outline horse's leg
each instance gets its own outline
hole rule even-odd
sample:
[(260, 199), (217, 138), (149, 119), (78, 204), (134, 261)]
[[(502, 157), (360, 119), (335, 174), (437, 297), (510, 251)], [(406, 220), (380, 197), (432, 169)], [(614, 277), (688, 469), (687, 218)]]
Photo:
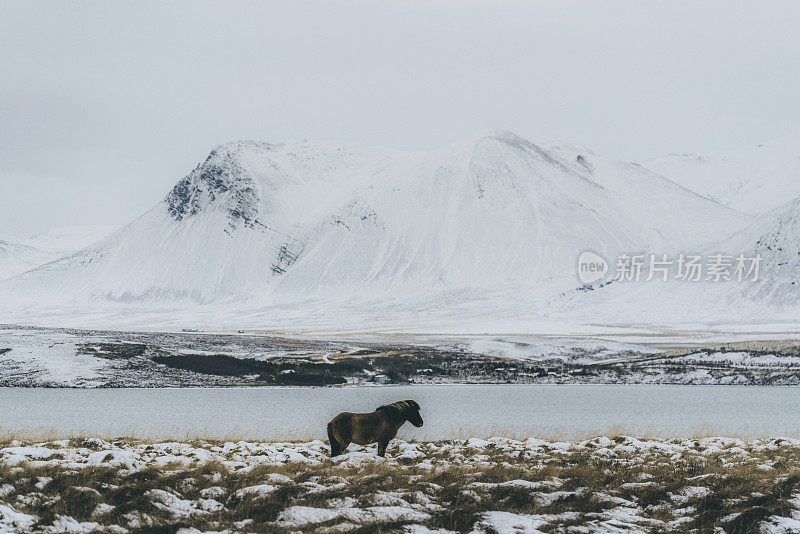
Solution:
[(391, 438), (390, 439), (380, 440), (378, 443), (378, 449), (377, 453), (379, 457), (384, 457), (389, 442)]
[(341, 447), (334, 435), (331, 422), (327, 426), (327, 432), (329, 439), (331, 450), (331, 458), (341, 454)]

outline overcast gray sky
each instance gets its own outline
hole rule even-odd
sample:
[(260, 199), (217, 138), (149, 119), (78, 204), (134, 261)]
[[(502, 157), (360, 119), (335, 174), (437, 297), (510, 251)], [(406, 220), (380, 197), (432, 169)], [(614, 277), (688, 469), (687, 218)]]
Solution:
[(446, 1), (124, 2), (37, 2), (4, 0), (0, 5), (0, 234), (28, 235), (54, 226), (126, 223), (156, 203), (217, 144), (242, 137), (276, 142), (306, 138), (415, 149), (443, 145), (488, 129), (506, 128), (534, 141), (561, 140), (585, 145), (606, 156), (639, 161), (676, 151), (707, 151), (748, 145), (800, 131), (800, 1), (669, 1)]

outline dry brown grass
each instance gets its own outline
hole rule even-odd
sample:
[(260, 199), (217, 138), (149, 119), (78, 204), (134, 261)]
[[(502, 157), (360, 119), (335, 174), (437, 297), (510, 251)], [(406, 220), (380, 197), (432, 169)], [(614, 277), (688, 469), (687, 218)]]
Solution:
[(0, 446), (4, 446), (13, 441), (28, 443), (40, 443), (64, 440), (79, 441), (90, 437), (102, 439), (109, 442), (116, 442), (157, 443), (169, 441), (174, 441), (191, 443), (200, 442), (270, 441), (275, 442), (300, 443), (323, 438), (311, 432), (299, 431), (288, 429), (280, 432), (280, 434), (268, 436), (257, 436), (236, 427), (224, 434), (220, 434), (207, 430), (200, 429), (184, 432), (165, 434), (156, 432), (152, 433), (145, 432), (132, 428), (128, 430), (111, 434), (101, 434), (78, 430), (66, 432), (52, 428), (39, 428), (8, 430), (0, 427)]
[[(327, 508), (340, 508), (343, 497), (353, 499), (350, 505), (363, 508), (375, 505), (377, 496), (392, 491), (410, 505), (434, 502), (441, 508), (430, 510), (431, 518), (424, 522), (429, 527), (468, 532), (487, 510), (549, 515), (573, 512), (579, 517), (542, 527), (545, 532), (598, 520), (618, 505), (598, 496), (608, 495), (627, 500), (640, 510), (643, 517), (668, 523), (687, 513), (692, 522), (672, 530), (709, 532), (720, 526), (728, 532), (750, 532), (758, 529), (759, 523), (771, 515), (790, 516), (794, 508), (788, 501), (800, 492), (800, 448), (777, 442), (771, 448), (750, 449), (745, 457), (725, 448), (705, 455), (699, 440), (677, 455), (656, 449), (607, 455), (592, 447), (568, 453), (553, 447), (535, 453), (507, 450), (493, 444), (475, 451), (457, 443), (440, 451), (422, 444), (426, 459), (434, 462), (434, 469), (421, 467), (418, 460), (404, 459), (396, 463), (375, 462), (356, 465), (331, 461), (257, 466), (248, 471), (234, 471), (217, 461), (186, 469), (178, 463), (131, 472), (109, 467), (70, 468), (50, 465), (23, 464), (14, 468), (0, 463), (0, 480), (15, 487), (3, 500), (23, 512), (37, 515), (41, 527), (51, 524), (59, 514), (107, 525), (129, 526), (129, 513), (146, 514), (155, 525), (173, 530), (180, 526), (217, 530), (233, 528), (236, 521), (250, 520), (248, 531), (281, 532), (293, 529), (275, 524), (280, 512), (293, 505)], [(199, 501), (202, 490), (218, 486), (224, 488), (223, 511), (178, 519), (153, 503), (147, 492), (155, 488), (180, 495), (182, 499)], [(270, 495), (236, 497), (236, 490), (263, 483), (276, 473), (292, 479)], [(364, 532), (391, 531), (408, 523), (399, 521), (359, 526)], [(707, 487), (707, 494), (681, 497), (688, 486)], [(502, 484), (516, 479), (543, 484), (540, 488)], [(608, 437), (622, 445), (631, 442), (619, 432)], [(476, 462), (458, 461), (458, 454), (482, 457)], [(93, 513), (101, 502), (114, 508), (102, 514)], [(556, 490), (567, 493), (554, 499), (540, 498)], [(332, 520), (315, 526), (333, 526), (341, 520)], [(25, 505), (17, 497), (36, 496)], [(398, 455), (399, 449), (390, 446), (389, 457)]]

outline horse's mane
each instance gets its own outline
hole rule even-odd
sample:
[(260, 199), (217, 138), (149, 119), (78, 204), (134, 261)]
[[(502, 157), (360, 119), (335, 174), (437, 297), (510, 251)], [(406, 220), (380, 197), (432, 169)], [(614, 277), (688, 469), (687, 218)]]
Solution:
[(406, 415), (408, 412), (413, 411), (419, 412), (420, 408), (416, 402), (412, 400), (405, 400), (396, 402), (386, 405), (379, 406), (377, 410), (394, 410), (398, 412), (403, 415)]

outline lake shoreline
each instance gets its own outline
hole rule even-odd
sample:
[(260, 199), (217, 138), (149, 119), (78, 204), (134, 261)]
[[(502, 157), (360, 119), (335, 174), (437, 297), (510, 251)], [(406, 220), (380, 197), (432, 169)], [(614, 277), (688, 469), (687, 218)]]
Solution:
[(0, 325), (0, 386), (29, 387), (108, 388), (320, 386), (439, 384), (656, 384), (800, 386), (800, 344), (793, 341), (753, 341), (717, 344), (700, 344), (668, 349), (596, 338), (491, 336), (422, 342), (293, 339), (284, 337), (226, 334), (151, 332), (120, 332), (40, 328)]

